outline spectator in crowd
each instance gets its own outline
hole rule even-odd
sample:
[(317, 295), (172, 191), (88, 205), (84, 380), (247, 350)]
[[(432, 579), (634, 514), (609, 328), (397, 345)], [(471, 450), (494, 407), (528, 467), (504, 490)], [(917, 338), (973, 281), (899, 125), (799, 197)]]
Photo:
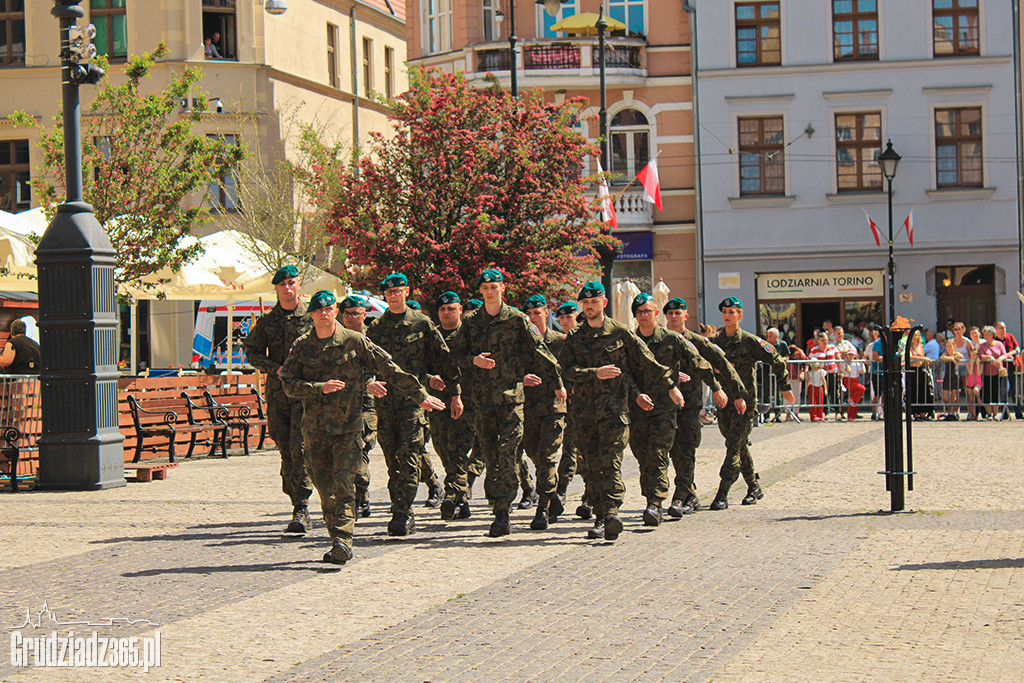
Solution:
[[(807, 396), (808, 410), (811, 422), (821, 422), (824, 418), (824, 411), (823, 407), (825, 396), (826, 372), (820, 363), (811, 361), (807, 366), (805, 373), (807, 385)], [(827, 335), (823, 339), (827, 342)], [(818, 334), (825, 334), (820, 332)]]
[[(794, 344), (789, 347), (790, 354), (788, 360), (787, 367), (789, 374), (789, 380), (790, 388), (797, 400), (798, 406), (803, 405), (806, 401), (801, 392), (805, 376), (807, 356), (801, 349)], [(790, 414), (788, 414), (785, 421), (789, 421), (794, 417)]]
[(204, 45), (204, 57), (207, 59), (220, 59), (221, 55), (216, 44), (220, 37), (220, 33), (215, 33), (211, 36), (205, 37), (203, 41)]
[(984, 339), (979, 346), (979, 357), (983, 364), (982, 402), (985, 408), (985, 418), (998, 420), (1001, 416), (1000, 390), (1000, 379), (1008, 374), (1003, 362), (1010, 358), (1003, 343), (995, 339), (996, 331), (995, 326), (987, 325), (982, 328)]
[[(974, 421), (978, 419), (977, 405), (980, 401), (980, 391), (983, 381), (983, 364), (980, 358), (978, 346), (972, 343), (968, 347), (968, 358), (964, 386), (965, 399), (967, 404), (968, 414), (968, 420)], [(978, 328), (972, 328), (973, 332)]]
[(967, 362), (970, 357), (969, 351), (972, 345), (971, 340), (964, 335), (967, 326), (962, 322), (954, 322), (952, 325), (952, 338), (956, 351), (962, 355), (963, 361), (958, 364), (956, 369), (959, 376), (958, 383), (962, 392), (965, 388), (965, 384), (967, 375)]
[(925, 355), (924, 346), (920, 331), (914, 331), (905, 351), (909, 354), (910, 369), (905, 378), (908, 406), (915, 420), (934, 419), (933, 409), (934, 397), (931, 386), (930, 375), (930, 359)]
[[(788, 360), (790, 352), (788, 344), (781, 340), (779, 329), (772, 327), (766, 331), (766, 340), (775, 348), (777, 352), (784, 361)], [(781, 398), (781, 394), (786, 387), (776, 387), (776, 393), (775, 402), (776, 406), (780, 406), (784, 403)], [(774, 412), (773, 422), (777, 423), (781, 421), (781, 407), (777, 407)], [(764, 382), (762, 386), (767, 386), (769, 382)], [(793, 395), (798, 396), (799, 392)]]
[(938, 397), (938, 393), (935, 388), (943, 379), (944, 364), (939, 360), (943, 346), (943, 339), (933, 331), (925, 329), (924, 334), (924, 352), (929, 360), (929, 368), (928, 379), (931, 383), (932, 395)]
[(858, 360), (860, 355), (853, 343), (846, 337), (844, 328), (840, 326), (834, 326), (834, 333), (836, 341), (837, 357), (843, 361), (841, 368), (842, 383), (846, 390), (849, 404), (847, 416), (849, 420), (856, 420), (858, 416), (857, 406), (862, 399), (866, 389), (860, 382), (859, 378), (863, 371), (863, 366)]
[(1020, 345), (1013, 334), (1007, 331), (1005, 322), (1001, 321), (995, 323), (996, 339), (1002, 342), (1010, 358), (1003, 364), (1007, 369), (1006, 377), (1002, 380), (1001, 397), (1007, 404), (1004, 415), (1007, 420), (1009, 416), (1009, 408), (1013, 406), (1015, 417), (1019, 420), (1024, 419), (1024, 415), (1019, 398), (1019, 389), (1017, 385), (1017, 377), (1014, 371), (1016, 358), (1020, 355)]
[(9, 374), (27, 374), (38, 375), (40, 371), (40, 348), (38, 343), (26, 336), (27, 326), (23, 320), (17, 319), (10, 323), (10, 336), (0, 355), (0, 368), (5, 368)]
[(943, 398), (946, 408), (946, 412), (943, 419), (956, 422), (959, 418), (959, 397), (962, 380), (958, 370), (962, 365), (965, 366), (966, 360), (963, 354), (957, 350), (955, 339), (951, 336), (945, 342), (944, 353), (940, 355), (940, 360), (945, 366), (943, 386)]
[(821, 326), (821, 330), (826, 333), (828, 342), (831, 344), (835, 344), (836, 339), (835, 339), (833, 323), (829, 320), (824, 320)]
[(876, 328), (869, 330), (872, 339), (865, 349), (864, 356), (870, 362), (868, 367), (872, 394), (871, 399), (873, 406), (871, 420), (876, 421), (882, 417), (882, 399), (884, 391), (884, 366), (883, 361), (881, 333), (879, 329)]
[[(809, 355), (810, 360), (819, 362), (825, 374), (824, 380), (827, 405), (837, 406), (839, 404), (838, 395), (840, 388), (840, 384), (838, 380), (838, 373), (839, 367), (837, 362), (838, 352), (835, 345), (830, 343), (826, 332), (821, 331), (816, 334), (817, 345)], [(837, 410), (837, 419), (841, 418), (841, 411)], [(809, 390), (813, 383), (809, 382)]]

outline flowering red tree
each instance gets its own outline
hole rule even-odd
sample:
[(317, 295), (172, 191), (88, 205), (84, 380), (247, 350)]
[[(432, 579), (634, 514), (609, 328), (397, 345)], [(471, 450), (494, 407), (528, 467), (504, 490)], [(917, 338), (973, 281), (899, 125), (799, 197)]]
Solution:
[(354, 170), (345, 171), (319, 199), (332, 203), (329, 230), (334, 243), (345, 249), (350, 283), (375, 290), (382, 277), (397, 270), (409, 276), (415, 295), (430, 303), (442, 291), (453, 290), (463, 295), (475, 294), (477, 276), (483, 268), (496, 267), (505, 272), (509, 299), (515, 302), (538, 291), (559, 298), (574, 293), (581, 281), (594, 278), (599, 269), (593, 247), (598, 241), (613, 239), (602, 234), (594, 201), (583, 194), (591, 180), (582, 175), (581, 159), (599, 151), (574, 129), (587, 100), (576, 98), (559, 103), (546, 103), (540, 90), (523, 94), (519, 100), (497, 87), (476, 92), (462, 75), (434, 70), (412, 70), (410, 90), (392, 102), (394, 136), (372, 135), (368, 154), (359, 159)]

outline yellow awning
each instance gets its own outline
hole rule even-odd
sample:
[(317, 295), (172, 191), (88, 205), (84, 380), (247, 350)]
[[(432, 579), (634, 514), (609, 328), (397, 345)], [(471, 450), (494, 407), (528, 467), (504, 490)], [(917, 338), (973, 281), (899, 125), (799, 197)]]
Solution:
[[(597, 35), (597, 30), (596, 25), (599, 15), (595, 13), (580, 13), (565, 18), (554, 24), (551, 28), (552, 30), (567, 33), (581, 35)], [(605, 15), (604, 19), (607, 24), (606, 32), (626, 29), (626, 24)]]

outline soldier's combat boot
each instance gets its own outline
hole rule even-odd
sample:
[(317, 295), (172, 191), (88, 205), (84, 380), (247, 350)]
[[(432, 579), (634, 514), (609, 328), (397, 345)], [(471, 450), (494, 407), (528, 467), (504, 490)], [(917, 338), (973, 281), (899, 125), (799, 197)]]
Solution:
[(547, 509), (548, 521), (551, 523), (555, 523), (560, 515), (564, 514), (564, 501), (556, 492), (556, 495), (551, 497), (548, 503)]
[(534, 517), (530, 524), (530, 528), (533, 530), (547, 530), (549, 523), (547, 509), (545, 505), (539, 504)]
[(676, 498), (671, 503), (666, 511), (669, 516), (673, 518), (678, 519), (682, 517), (683, 513), (682, 509), (683, 505), (683, 500)]
[(723, 510), (728, 508), (728, 494), (731, 484), (724, 481), (722, 481), (712, 503), (710, 504), (709, 509), (714, 510)]
[(763, 498), (764, 494), (759, 484), (759, 475), (755, 474), (754, 482), (748, 486), (747, 493), (740, 503), (743, 505), (754, 505), (759, 499)]
[(389, 535), (394, 536), (405, 536), (415, 532), (415, 527), (414, 518), (411, 512), (406, 513), (394, 512), (392, 518), (388, 524), (387, 530)]
[(687, 496), (685, 500), (683, 501), (681, 509), (682, 514), (691, 514), (700, 509), (700, 503), (698, 498), (695, 493), (691, 492)]
[(588, 538), (593, 539), (601, 539), (605, 537), (605, 521), (604, 516), (598, 515), (595, 519), (593, 527), (588, 532)]
[(425, 502), (425, 507), (436, 508), (440, 505), (443, 494), (443, 486), (438, 482), (434, 482), (433, 484), (429, 484), (429, 492), (427, 500)]
[(468, 501), (464, 501), (458, 504), (458, 507), (456, 513), (455, 518), (460, 520), (465, 519), (469, 519), (471, 516), (471, 512), (470, 507)]
[(534, 487), (523, 489), (522, 497), (518, 504), (518, 508), (524, 510), (533, 507), (537, 502), (539, 498)]
[(293, 516), (292, 520), (285, 529), (285, 533), (305, 534), (312, 526), (310, 517), (307, 505), (295, 505), (293, 511)]
[(455, 499), (447, 498), (441, 502), (440, 507), (441, 520), (450, 521), (454, 519), (457, 507)]
[(359, 518), (369, 517), (371, 513), (370, 505), (368, 499), (363, 499), (358, 505), (357, 513)]
[[(643, 513), (643, 524), (646, 526), (659, 526), (662, 521), (662, 509), (660, 504), (651, 501), (647, 506)], [(606, 520), (606, 532), (608, 522)]]
[(604, 539), (608, 541), (613, 541), (617, 539), (623, 530), (623, 524), (621, 520), (617, 515), (608, 513), (605, 517), (604, 524)]
[(332, 540), (332, 548), (323, 557), (323, 561), (329, 563), (343, 565), (353, 557), (352, 550), (339, 539)]
[(490, 527), (488, 536), (495, 537), (505, 536), (510, 534), (510, 516), (508, 510), (502, 509), (498, 509), (495, 513), (495, 518)]
[(592, 510), (588, 503), (586, 496), (584, 495), (581, 499), (580, 505), (576, 508), (576, 515), (581, 519), (586, 520), (591, 518)]

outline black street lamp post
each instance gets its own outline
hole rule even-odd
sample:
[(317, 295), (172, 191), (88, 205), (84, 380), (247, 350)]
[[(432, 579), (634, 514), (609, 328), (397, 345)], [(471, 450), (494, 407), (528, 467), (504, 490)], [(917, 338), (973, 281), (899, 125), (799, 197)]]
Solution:
[(895, 289), (894, 285), (895, 277), (895, 268), (893, 252), (893, 182), (901, 156), (894, 149), (890, 139), (884, 152), (878, 157), (878, 161), (882, 168), (882, 172), (887, 182), (888, 210), (888, 321), (890, 326), (895, 320)]

